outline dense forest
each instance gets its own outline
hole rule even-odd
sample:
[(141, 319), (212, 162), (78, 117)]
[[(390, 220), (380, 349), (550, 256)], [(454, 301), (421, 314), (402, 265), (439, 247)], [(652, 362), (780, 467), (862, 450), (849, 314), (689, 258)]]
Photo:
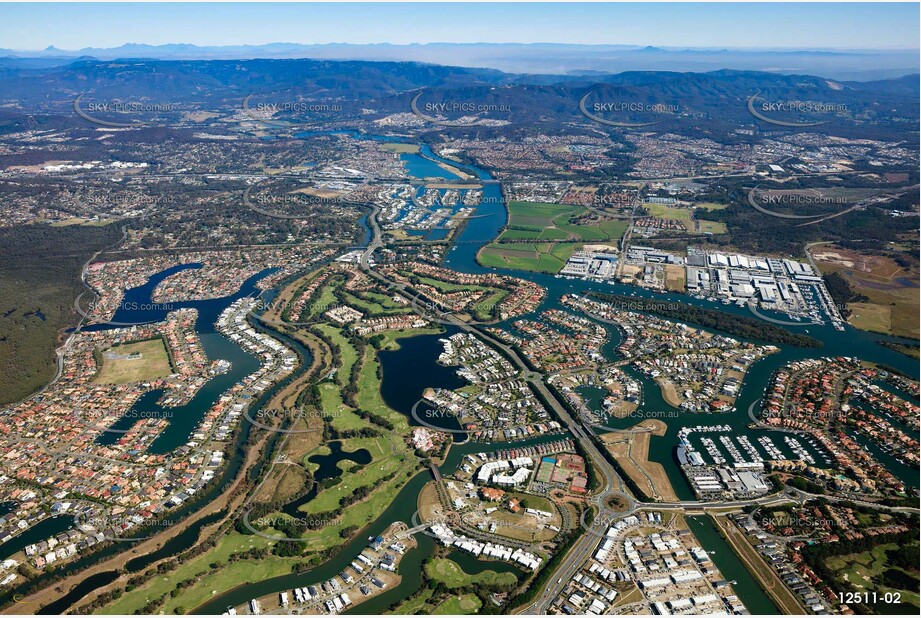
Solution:
[(80, 276), (83, 265), (95, 252), (112, 244), (120, 238), (122, 232), (115, 226), (83, 226), (51, 227), (44, 224), (0, 229), (0, 404), (18, 401), (49, 381), (54, 375), (54, 352), (61, 330), (75, 323), (74, 301), (82, 290)]
[(850, 310), (846, 307), (850, 303), (854, 303), (869, 302), (869, 298), (864, 295), (856, 293), (851, 287), (847, 280), (839, 274), (834, 272), (822, 275), (827, 289), (842, 315), (846, 318), (850, 315)]
[(661, 301), (639, 299), (632, 297), (590, 291), (588, 295), (600, 301), (630, 306), (642, 305), (637, 311), (650, 313), (682, 322), (687, 322), (742, 338), (758, 340), (774, 344), (780, 344), (811, 348), (821, 347), (821, 341), (807, 335), (798, 334), (786, 329), (755, 318), (730, 314), (719, 310), (700, 307), (688, 304), (679, 304)]

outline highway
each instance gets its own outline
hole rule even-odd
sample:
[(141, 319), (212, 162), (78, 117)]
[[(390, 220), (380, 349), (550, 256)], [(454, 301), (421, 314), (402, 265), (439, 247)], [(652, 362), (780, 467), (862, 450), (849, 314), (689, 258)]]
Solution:
[[(559, 419), (585, 450), (591, 460), (592, 467), (602, 479), (602, 485), (590, 500), (597, 507), (600, 514), (587, 533), (582, 535), (555, 574), (563, 582), (568, 582), (597, 543), (597, 538), (603, 535), (613, 518), (605, 506), (610, 497), (617, 495), (624, 499), (633, 511), (636, 500), (626, 491), (623, 481), (598, 450), (591, 437), (591, 430), (575, 420), (541, 379), (541, 375), (533, 372), (514, 349), (453, 315), (434, 316), (446, 321), (464, 332), (470, 333), (498, 349), (521, 370), (523, 379), (527, 381), (530, 387), (541, 395)], [(381, 229), (377, 220), (380, 208), (375, 205), (367, 220), (372, 232), (372, 240), (360, 258), (360, 266), (370, 276), (412, 298), (413, 305), (423, 313), (432, 313), (426, 307), (431, 305), (420, 301), (421, 296), (407, 286), (390, 280), (369, 266), (375, 251), (382, 246)], [(557, 596), (555, 592), (549, 592), (543, 596), (544, 605)]]
[[(591, 427), (574, 419), (565, 407), (541, 379), (542, 375), (531, 370), (515, 350), (487, 333), (451, 314), (437, 313), (430, 308), (436, 306), (407, 285), (392, 281), (371, 267), (371, 259), (375, 251), (383, 245), (381, 230), (377, 218), (381, 208), (374, 205), (367, 220), (372, 232), (371, 242), (360, 257), (359, 264), (366, 273), (389, 287), (396, 289), (410, 299), (413, 307), (427, 318), (452, 325), (465, 332), (472, 334), (503, 353), (521, 372), (522, 378), (540, 395), (587, 453), (596, 472), (601, 477), (602, 485), (588, 501), (596, 508), (596, 516), (591, 526), (587, 527), (551, 576), (549, 584), (533, 602), (519, 609), (517, 614), (545, 614), (550, 605), (590, 557), (609, 527), (617, 520), (639, 511), (648, 510), (686, 511), (698, 512), (736, 510), (749, 506), (763, 506), (794, 502), (801, 504), (810, 499), (819, 497), (840, 501), (828, 496), (818, 496), (797, 490), (776, 493), (752, 499), (715, 502), (690, 501), (639, 503), (627, 492), (623, 481), (599, 451), (591, 437)], [(606, 506), (611, 496), (619, 496), (626, 502), (627, 508), (616, 512)], [(918, 508), (904, 507), (884, 507), (870, 503), (865, 503), (874, 507), (899, 512), (918, 512)]]

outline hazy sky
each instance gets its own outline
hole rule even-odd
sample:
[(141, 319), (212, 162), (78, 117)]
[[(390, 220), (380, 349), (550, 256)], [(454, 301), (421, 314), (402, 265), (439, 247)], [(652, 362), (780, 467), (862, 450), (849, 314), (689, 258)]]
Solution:
[(317, 43), (542, 42), (712, 47), (830, 48), (919, 48), (919, 5), (915, 3), (857, 3), (683, 4), (647, 3), (577, 4), (555, 3), (451, 4), (445, 3), (405, 4), (245, 4), (217, 3), (137, 4), (118, 2), (107, 4), (0, 4), (0, 47), (31, 51), (52, 45), (64, 49), (118, 46), (125, 43), (190, 43), (201, 45), (260, 44), (274, 42)]

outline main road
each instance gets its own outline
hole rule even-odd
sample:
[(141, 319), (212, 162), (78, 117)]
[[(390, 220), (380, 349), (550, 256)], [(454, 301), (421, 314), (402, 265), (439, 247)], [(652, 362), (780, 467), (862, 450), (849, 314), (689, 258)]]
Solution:
[[(520, 356), (517, 351), (483, 331), (451, 314), (442, 314), (435, 317), (479, 338), (500, 351), (521, 371), (522, 377), (532, 389), (539, 393), (589, 456), (592, 467), (602, 479), (602, 485), (590, 500), (598, 509), (599, 516), (579, 539), (553, 575), (557, 578), (561, 585), (552, 587), (561, 589), (563, 582), (568, 582), (579, 568), (613, 518), (606, 505), (611, 496), (619, 496), (628, 504), (631, 511), (635, 508), (635, 500), (625, 489), (624, 482), (599, 451), (591, 437), (593, 431), (573, 418), (565, 407), (541, 379), (541, 375), (532, 371)], [(359, 259), (360, 266), (369, 275), (389, 287), (398, 289), (405, 295), (411, 298), (415, 307), (423, 314), (431, 312), (421, 295), (406, 285), (392, 281), (370, 266), (373, 255), (383, 244), (381, 230), (378, 219), (380, 208), (374, 204), (367, 221), (372, 233), (372, 240)], [(556, 592), (548, 589), (547, 593)]]
[[(598, 449), (592, 438), (593, 432), (589, 425), (574, 420), (567, 409), (541, 379), (541, 375), (531, 370), (516, 350), (483, 331), (451, 314), (433, 314), (433, 303), (419, 302), (427, 299), (405, 284), (392, 281), (370, 266), (373, 255), (383, 245), (381, 229), (377, 219), (380, 212), (379, 206), (373, 204), (367, 221), (372, 233), (371, 241), (359, 258), (360, 267), (370, 276), (391, 288), (399, 289), (420, 313), (474, 335), (500, 351), (521, 370), (522, 378), (542, 397), (587, 453), (594, 469), (603, 480), (602, 486), (589, 500), (598, 510), (592, 525), (585, 525), (585, 530), (551, 575), (550, 582), (536, 600), (515, 612), (521, 614), (545, 614), (549, 606), (585, 563), (610, 525), (615, 521), (639, 510), (704, 511), (742, 508), (746, 506), (778, 504), (788, 502), (803, 502), (816, 496), (799, 491), (769, 495), (746, 500), (717, 502), (682, 501), (639, 504), (626, 490), (624, 482)], [(626, 504), (626, 508), (615, 512), (606, 507), (611, 496), (619, 496)], [(917, 509), (892, 508), (896, 511), (907, 510), (916, 513)]]

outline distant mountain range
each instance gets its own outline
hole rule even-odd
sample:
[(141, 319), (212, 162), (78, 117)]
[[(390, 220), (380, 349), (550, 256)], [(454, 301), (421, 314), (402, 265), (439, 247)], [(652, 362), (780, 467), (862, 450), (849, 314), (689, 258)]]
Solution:
[[(112, 101), (176, 104), (188, 108), (237, 109), (252, 95), (254, 104), (320, 100), (334, 105), (333, 115), (284, 113), (278, 118), (294, 121), (362, 121), (411, 110), (411, 100), (424, 96), (423, 103), (458, 102), (475, 103), (483, 109), (508, 110), (486, 115), (489, 119), (515, 121), (509, 132), (535, 122), (550, 131), (585, 123), (579, 101), (632, 103), (650, 109), (658, 104), (675, 110), (655, 129), (702, 136), (730, 136), (740, 125), (753, 126), (755, 119), (749, 108), (753, 95), (770, 102), (810, 101), (846, 111), (844, 118), (833, 114), (822, 118), (822, 132), (841, 136), (898, 139), (918, 134), (918, 101), (921, 94), (918, 75), (871, 81), (845, 81), (813, 76), (730, 70), (703, 72), (632, 71), (614, 74), (514, 74), (491, 69), (468, 68), (413, 62), (348, 61), (307, 59), (212, 60), (117, 60), (73, 59), (62, 65), (44, 66), (35, 59), (21, 65), (19, 59), (0, 61), (0, 132), (18, 130), (33, 114), (51, 121), (78, 121), (73, 111), (75, 97), (86, 92), (86, 103)], [(622, 120), (642, 122), (641, 118), (618, 117)], [(179, 109), (163, 112), (182, 114)]]
[(598, 73), (609, 74), (631, 71), (656, 71), (703, 72), (725, 69), (760, 71), (782, 74), (811, 74), (835, 79), (863, 81), (896, 77), (919, 72), (919, 50), (833, 50), (687, 49), (625, 45), (519, 44), (472, 43), (468, 44), (442, 43), (402, 45), (386, 44), (318, 44), (272, 43), (263, 45), (217, 46), (128, 44), (113, 48), (87, 48), (71, 51), (50, 47), (40, 51), (21, 51), (0, 49), (0, 67), (19, 68), (43, 68), (70, 63), (78, 58), (104, 60), (129, 59), (194, 60), (282, 59), (307, 58), (315, 59), (414, 62), (500, 70), (505, 72), (574, 75)]

